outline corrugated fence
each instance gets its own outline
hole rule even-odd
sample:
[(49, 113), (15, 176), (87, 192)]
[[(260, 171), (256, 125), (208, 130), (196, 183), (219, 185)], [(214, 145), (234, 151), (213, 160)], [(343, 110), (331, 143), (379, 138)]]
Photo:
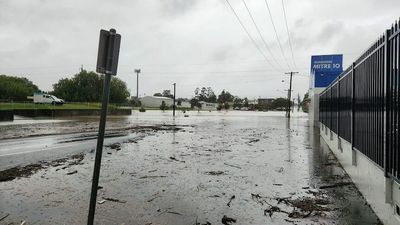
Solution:
[(391, 176), (398, 181), (400, 180), (400, 175), (399, 132), (399, 89), (400, 83), (399, 74), (400, 24), (397, 22), (388, 30), (363, 54), (333, 82), (320, 94), (320, 122), (345, 140), (351, 143), (354, 148), (369, 158), (385, 171), (387, 176)]

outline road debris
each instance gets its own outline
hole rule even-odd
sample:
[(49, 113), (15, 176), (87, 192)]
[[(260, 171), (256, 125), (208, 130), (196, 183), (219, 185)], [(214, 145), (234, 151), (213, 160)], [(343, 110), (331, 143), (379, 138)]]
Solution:
[(139, 177), (139, 179), (155, 178), (161, 178), (168, 177), (163, 175), (148, 176), (147, 175), (145, 176)]
[(225, 165), (236, 168), (241, 169), (241, 167), (234, 165), (226, 163), (223, 164)]
[(185, 163), (185, 161), (176, 159), (177, 158), (172, 156), (168, 158), (174, 161), (181, 162)]
[[(19, 166), (8, 169), (1, 171), (0, 172), (0, 182), (4, 182), (13, 180), (20, 177), (28, 177), (40, 170), (49, 168), (50, 167), (56, 167), (67, 164), (67, 166), (65, 166), (61, 169), (65, 169), (73, 165), (80, 165), (82, 160), (84, 159), (84, 155), (83, 153), (79, 153), (71, 156), (68, 158), (63, 158), (51, 161), (41, 161), (38, 163), (36, 163), (24, 166), (23, 167)], [(58, 171), (59, 169), (55, 170)]]
[(232, 195), (228, 203), (227, 204), (228, 207), (230, 207), (230, 205), (233, 199), (235, 199), (235, 195)]
[(126, 203), (126, 201), (121, 200), (107, 197), (103, 197), (103, 199), (108, 201), (120, 203)]
[(6, 214), (6, 215), (0, 218), (0, 222), (1, 221), (8, 217), (10, 214)]
[(66, 173), (66, 175), (70, 175), (78, 173), (78, 172), (79, 171), (76, 170)]
[(226, 225), (230, 225), (232, 223), (236, 223), (236, 219), (231, 218), (226, 216), (225, 214), (221, 220), (222, 224)]
[[(288, 197), (274, 197), (276, 198), (263, 197), (258, 194), (251, 194), (252, 199), (258, 203), (262, 205), (267, 204), (268, 208), (264, 210), (264, 215), (272, 216), (275, 212), (287, 214), (289, 218), (304, 218), (308, 217), (313, 213), (320, 216), (324, 212), (331, 211), (331, 209), (325, 206), (331, 203), (328, 199), (318, 198), (303, 197), (299, 197), (295, 199), (292, 199), (292, 196)], [(276, 205), (272, 204), (269, 200), (276, 200)], [(278, 205), (282, 205), (283, 209)]]
[(182, 215), (180, 216), (184, 215), (178, 212), (171, 211), (167, 211), (166, 213), (178, 215)]
[(336, 183), (331, 185), (323, 185), (318, 188), (320, 189), (324, 189), (333, 188), (346, 186), (350, 185), (354, 185), (353, 184), (352, 182), (338, 182), (340, 183)]
[(222, 171), (208, 171), (210, 172), (206, 172), (205, 174), (212, 175), (216, 175), (216, 176), (224, 174), (224, 172)]
[(105, 147), (110, 147), (111, 149), (115, 149), (117, 151), (121, 150), (121, 144), (119, 143), (114, 143)]
[(253, 143), (260, 141), (260, 139), (252, 139), (246, 143), (250, 143), (248, 144)]

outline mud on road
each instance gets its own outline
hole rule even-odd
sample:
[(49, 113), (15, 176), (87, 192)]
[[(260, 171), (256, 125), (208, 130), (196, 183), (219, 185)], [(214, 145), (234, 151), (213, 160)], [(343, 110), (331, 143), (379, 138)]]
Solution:
[[(98, 194), (96, 220), (98, 224), (218, 224), (381, 224), (377, 218), (335, 158), (320, 140), (318, 133), (309, 127), (305, 116), (295, 116), (289, 125), (283, 116), (266, 113), (245, 112), (209, 113), (191, 114), (189, 118), (178, 117), (174, 122), (158, 115), (148, 118), (148, 124), (165, 124), (156, 128), (136, 129), (137, 136), (104, 147)], [(61, 159), (37, 163), (0, 172), (1, 182), (0, 209), (0, 224), (20, 224), (22, 220), (30, 224), (84, 224), (86, 220), (93, 167), (94, 152), (88, 151), (83, 154), (75, 154)]]

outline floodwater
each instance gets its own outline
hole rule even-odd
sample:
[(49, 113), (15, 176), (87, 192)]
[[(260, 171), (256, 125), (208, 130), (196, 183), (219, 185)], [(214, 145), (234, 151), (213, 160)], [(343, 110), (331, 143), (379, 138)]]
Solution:
[[(282, 112), (189, 112), (189, 118), (179, 112), (174, 120), (169, 112), (149, 111), (144, 113), (135, 113), (128, 117), (110, 117), (102, 162), (95, 220), (97, 224), (179, 225), (208, 224), (380, 224), (378, 219), (327, 147), (320, 139), (318, 131), (309, 126), (306, 114), (295, 112), (289, 123)], [(40, 122), (21, 121), (0, 125), (0, 170), (15, 171), (15, 166), (21, 165), (19, 175), (0, 183), (0, 224), (20, 224), (23, 220), (28, 224), (86, 224), (94, 160), (95, 137), (99, 118), (87, 117), (63, 120)], [(84, 157), (75, 157), (80, 153)]]

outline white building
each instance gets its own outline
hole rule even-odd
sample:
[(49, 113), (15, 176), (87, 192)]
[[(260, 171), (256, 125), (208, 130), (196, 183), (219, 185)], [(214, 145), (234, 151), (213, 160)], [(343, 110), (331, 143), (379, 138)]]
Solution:
[(210, 103), (202, 101), (198, 102), (201, 104), (201, 109), (204, 110), (217, 110), (218, 104), (216, 103)]
[(153, 96), (146, 96), (140, 98), (141, 105), (144, 107), (159, 108), (164, 100), (165, 103), (167, 105), (165, 106), (172, 107), (173, 103), (173, 99), (165, 97)]
[(177, 105), (177, 108), (191, 108), (191, 106), (190, 102), (186, 101), (182, 101), (180, 106)]

